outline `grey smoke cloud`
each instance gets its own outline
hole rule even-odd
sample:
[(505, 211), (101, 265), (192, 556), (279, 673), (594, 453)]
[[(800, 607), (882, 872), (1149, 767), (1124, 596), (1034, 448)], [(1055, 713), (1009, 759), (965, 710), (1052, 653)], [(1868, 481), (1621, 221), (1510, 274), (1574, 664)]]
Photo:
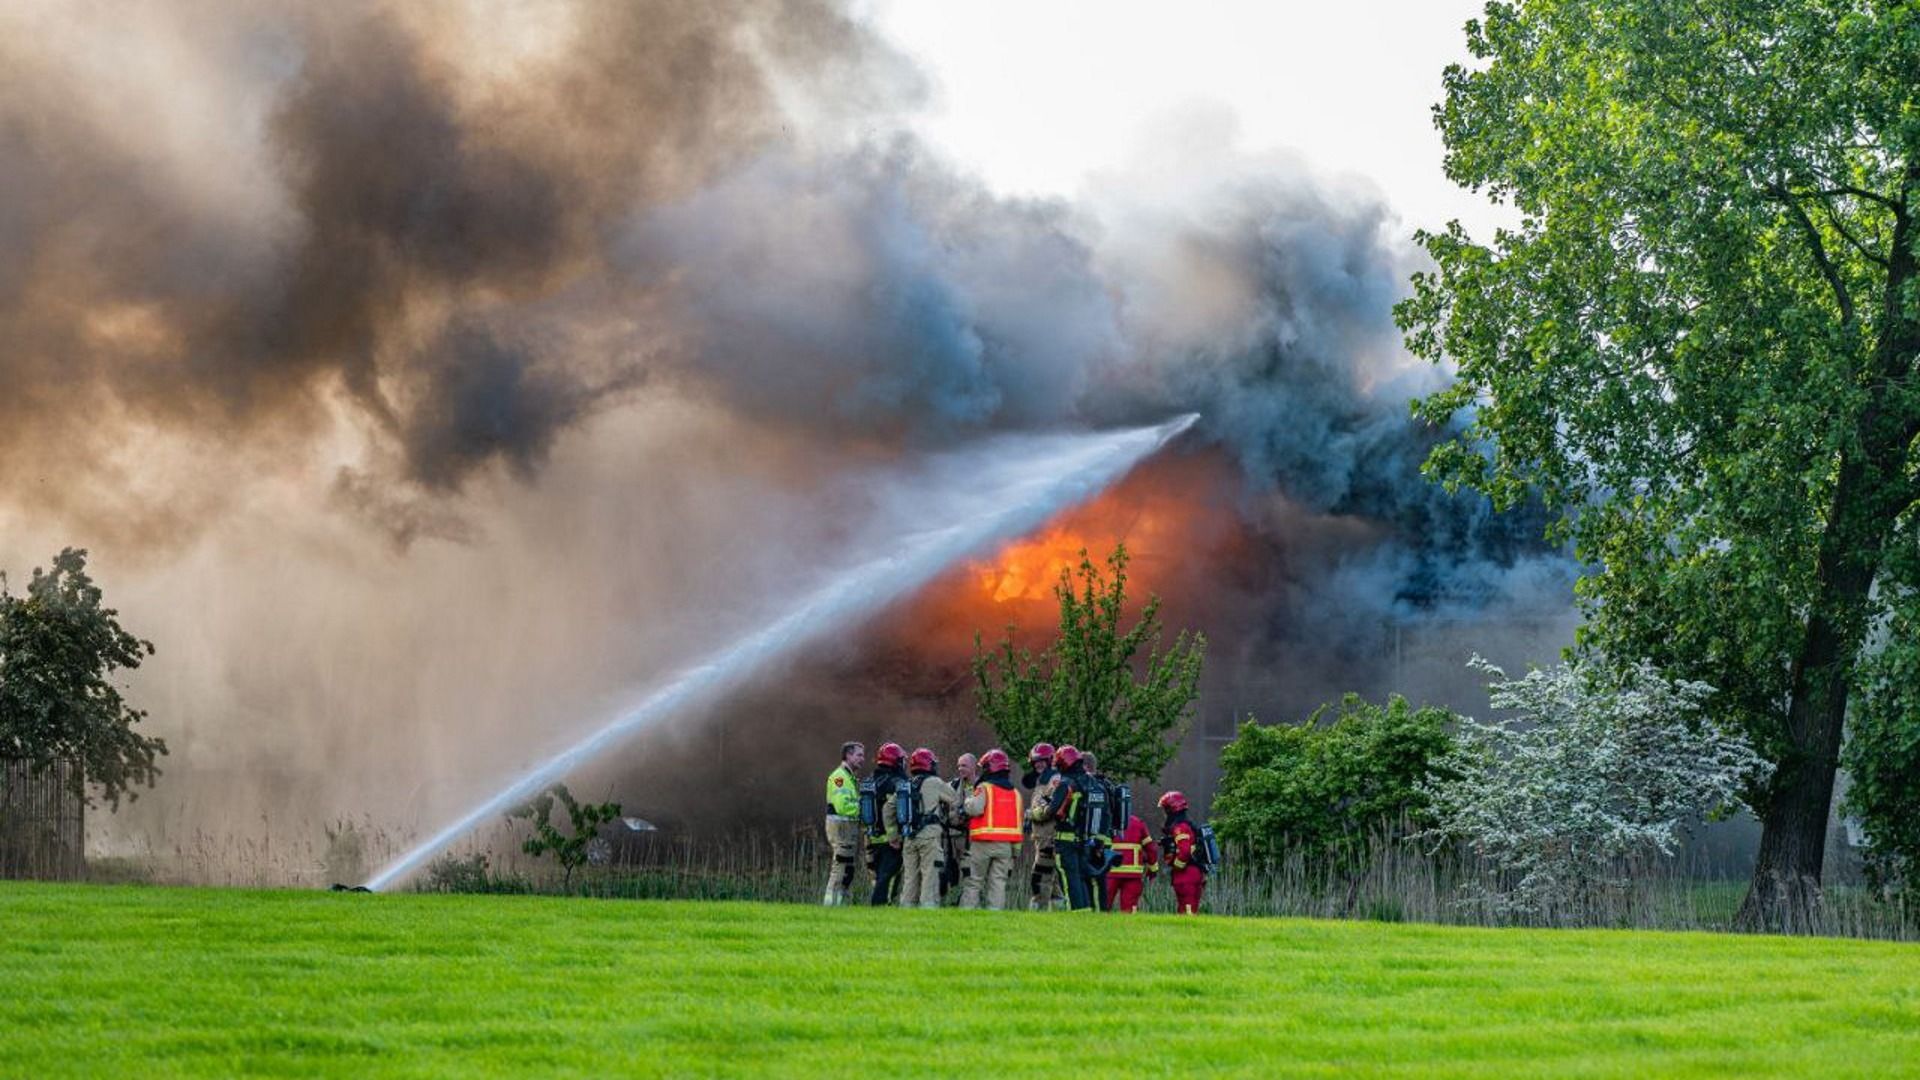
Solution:
[(1054, 425), (1079, 419), (1079, 395), (1088, 377), (1115, 364), (1124, 351), (1113, 298), (1063, 205), (997, 199), (905, 138), (837, 153), (770, 153), (690, 197), (637, 218), (624, 236), (625, 269), (644, 281), (667, 281), (690, 330), (678, 364), (692, 377), (757, 418), (899, 439), (943, 438), (1010, 426)]
[[(1221, 612), (1240, 641), (1236, 679), (1304, 642), (1356, 652), (1384, 619), (1564, 602), (1565, 564), (1537, 544), (1538, 522), (1444, 495), (1416, 474), (1434, 434), (1408, 420), (1405, 402), (1443, 376), (1406, 358), (1390, 319), (1414, 258), (1383, 198), (1314, 179), (1299, 164), (1167, 147), (1197, 164), (1172, 188), (1122, 174), (1082, 203), (1001, 198), (900, 132), (899, 115), (925, 93), (915, 72), (831, 0), (413, 5), (376, 0), (310, 5), (193, 0), (122, 14), (23, 4), (0, 15), (0, 475), (0, 565), (21, 569), (67, 542), (92, 546), (137, 630), (162, 645), (148, 688), (186, 775), (218, 776), (238, 807), (379, 807), (402, 816), (438, 800), (434, 785), (486, 769), (485, 750), (536, 744), (789, 589), (796, 572), (888, 512), (835, 486), (852, 471), (991, 432), (1147, 422), (1196, 410), (1200, 440), (1230, 455), (1245, 481), (1232, 507), (1272, 565), (1211, 567), (1193, 583), (1193, 609)], [(825, 714), (839, 695), (816, 687), (775, 696)]]
[[(97, 422), (104, 411), (193, 440), (256, 445), (264, 432), (321, 434), (342, 402), (370, 425), (385, 482), (447, 493), (493, 463), (531, 474), (559, 432), (638, 383), (645, 350), (606, 334), (607, 313), (644, 308), (644, 291), (606, 288), (606, 241), (619, 222), (647, 204), (685, 195), (779, 134), (775, 79), (816, 79), (818, 101), (853, 109), (862, 92), (847, 72), (888, 71), (882, 52), (835, 7), (810, 0), (519, 6), (549, 29), (550, 47), (503, 60), (512, 29), (487, 32), (496, 11), (354, 0), (325, 6), (192, 3), (162, 16), (150, 62), (116, 74), (92, 60), (116, 35), (105, 14), (61, 30), (61, 12), (27, 7), (7, 17), (0, 89), (0, 333), (10, 345), (0, 356), (0, 468), (70, 476), (55, 512), (152, 539), (193, 525), (166, 515), (167, 492), (131, 506), (110, 465), (124, 430)], [(237, 100), (238, 132), (195, 130), (164, 103), (198, 96)], [(577, 292), (594, 292), (599, 311), (557, 311)], [(234, 174), (246, 177), (247, 200), (225, 200)], [(528, 324), (554, 347), (530, 346)]]

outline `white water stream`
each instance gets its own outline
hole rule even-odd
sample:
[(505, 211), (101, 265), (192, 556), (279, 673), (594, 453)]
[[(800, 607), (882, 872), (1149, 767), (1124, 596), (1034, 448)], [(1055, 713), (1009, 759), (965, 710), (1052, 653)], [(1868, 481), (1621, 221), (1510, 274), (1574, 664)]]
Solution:
[(841, 630), (923, 586), (960, 559), (1036, 528), (1061, 510), (1096, 495), (1188, 427), (1198, 418), (1191, 413), (1157, 426), (1102, 433), (1035, 436), (1003, 436), (932, 458), (914, 479), (911, 502), (919, 528), (901, 537), (883, 554), (832, 573), (765, 626), (716, 651), (707, 662), (683, 670), (652, 687), (598, 729), (503, 784), (499, 790), (382, 869), (366, 885), (377, 892), (401, 880), (488, 819), (499, 816), (648, 725), (710, 699), (772, 660), (786, 656), (825, 633)]

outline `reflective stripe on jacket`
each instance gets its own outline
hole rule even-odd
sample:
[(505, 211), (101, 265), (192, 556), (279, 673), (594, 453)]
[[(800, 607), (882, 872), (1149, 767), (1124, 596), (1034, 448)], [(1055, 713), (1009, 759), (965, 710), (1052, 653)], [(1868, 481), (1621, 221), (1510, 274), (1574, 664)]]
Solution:
[(1113, 843), (1113, 848), (1121, 860), (1109, 870), (1110, 874), (1129, 876), (1144, 876), (1149, 868), (1158, 866), (1158, 848), (1144, 822), (1137, 816), (1131, 816), (1126, 827)]
[[(1080, 807), (1084, 797), (1083, 780), (1064, 773), (1062, 787), (1056, 791), (1055, 799), (1059, 802), (1054, 816), (1057, 822), (1056, 840), (1075, 843), (1079, 838), (1077, 830)], [(1067, 793), (1063, 799), (1058, 790), (1063, 790)]]
[(973, 788), (974, 796), (981, 797), (984, 793), (985, 805), (982, 813), (970, 818), (968, 824), (968, 839), (977, 842), (1003, 842), (1020, 843), (1023, 839), (1021, 820), (1021, 800), (1018, 792), (1011, 788), (983, 782)]
[(859, 814), (859, 781), (843, 761), (828, 777), (826, 783), (826, 801), (829, 813), (848, 818), (857, 818)]

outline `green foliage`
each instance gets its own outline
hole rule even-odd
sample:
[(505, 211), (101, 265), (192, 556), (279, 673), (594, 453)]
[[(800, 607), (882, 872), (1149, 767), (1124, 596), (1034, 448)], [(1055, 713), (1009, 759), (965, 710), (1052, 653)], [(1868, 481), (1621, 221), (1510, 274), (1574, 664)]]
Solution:
[(1842, 762), (1852, 778), (1843, 809), (1860, 821), (1868, 843), (1865, 868), (1869, 881), (1876, 889), (1920, 899), (1920, 613), (1910, 609), (1900, 612), (1891, 625), (1887, 643), (1863, 671), (1864, 700), (1854, 715)]
[[(578, 867), (587, 863), (600, 826), (619, 817), (622, 809), (618, 803), (580, 804), (564, 784), (555, 784), (545, 792), (509, 812), (508, 819), (526, 819), (532, 822), (536, 834), (523, 842), (522, 849), (534, 857), (551, 852), (563, 869), (563, 882), (570, 886), (572, 874)], [(567, 812), (571, 833), (563, 833), (549, 819), (556, 798)]]
[(1383, 707), (1366, 702), (1358, 694), (1348, 694), (1336, 705), (1324, 705), (1299, 725), (1262, 725), (1249, 718), (1221, 754), (1222, 780), (1212, 807), (1212, 822), (1223, 838), (1244, 849), (1254, 860), (1269, 860), (1295, 850), (1343, 861), (1363, 854), (1371, 839), (1394, 835), (1404, 824), (1418, 829), (1426, 824), (1428, 799), (1419, 786), (1430, 778), (1433, 763), (1452, 748), (1452, 713), (1438, 707), (1413, 708), (1397, 694)]
[(487, 893), (528, 891), (525, 887), (502, 887), (501, 879), (491, 873), (488, 856), (482, 852), (460, 857), (447, 852), (432, 860), (428, 865), (419, 886), (421, 891), (437, 893)]
[(64, 760), (80, 765), (71, 774), (76, 795), (87, 799), (87, 784), (93, 784), (110, 807), (117, 808), (121, 797), (136, 798), (135, 785), (152, 786), (160, 771), (154, 762), (167, 751), (163, 739), (138, 734), (133, 728), (147, 713), (129, 706), (109, 678), (115, 671), (136, 668), (155, 648), (121, 628), (116, 611), (102, 606), (102, 593), (85, 571), (86, 551), (68, 548), (54, 558), (51, 570), (35, 569), (24, 596), (12, 595), (0, 574), (0, 758), (24, 760), (39, 770)]
[(1550, 924), (1586, 924), (1634, 887), (1633, 876), (1655, 860), (1672, 857), (1693, 821), (1739, 807), (1738, 794), (1771, 768), (1740, 736), (1701, 708), (1714, 689), (1702, 683), (1668, 679), (1649, 664), (1607, 665), (1579, 660), (1514, 679), (1476, 654), (1468, 664), (1489, 677), (1489, 703), (1502, 714), (1488, 721), (1461, 719), (1454, 752), (1443, 763), (1451, 775), (1430, 785), (1437, 835), (1459, 840), (1497, 872), (1493, 887), (1469, 884), (1469, 894), (1506, 914)]
[[(1915, 272), (1920, 183), (1920, 5), (1798, 0), (1618, 0), (1608, 3), (1494, 2), (1466, 30), (1476, 67), (1449, 67), (1435, 119), (1446, 143), (1449, 177), (1517, 208), (1519, 225), (1476, 240), (1457, 225), (1420, 237), (1435, 264), (1396, 313), (1415, 353), (1458, 369), (1457, 383), (1417, 404), (1416, 414), (1458, 431), (1427, 463), (1433, 476), (1483, 490), (1504, 507), (1536, 494), (1559, 516), (1554, 529), (1592, 570), (1577, 587), (1587, 617), (1579, 645), (1607, 656), (1647, 658), (1666, 673), (1716, 686), (1713, 713), (1740, 721), (1752, 743), (1781, 767), (1749, 793), (1757, 809), (1810, 808), (1779, 819), (1816, 830), (1865, 633), (1881, 604), (1920, 587), (1920, 565), (1889, 563), (1887, 553), (1916, 546), (1914, 437), (1920, 433), (1920, 277)], [(1818, 833), (1795, 850), (1785, 876), (1814, 874)]]
[[(974, 667), (979, 712), (1012, 754), (1042, 740), (1096, 753), (1102, 769), (1110, 777), (1155, 780), (1177, 751), (1179, 739), (1190, 726), (1206, 642), (1203, 635), (1180, 632), (1170, 650), (1162, 652), (1158, 596), (1150, 596), (1134, 626), (1122, 632), (1128, 557), (1123, 543), (1108, 557), (1104, 574), (1083, 549), (1078, 571), (1063, 571), (1054, 591), (1060, 603), (1059, 638), (1038, 657), (1015, 645), (1011, 627), (997, 650), (985, 651), (976, 633)], [(1144, 675), (1136, 678), (1135, 667), (1144, 665)]]
[[(948, 1002), (994, 958), (1030, 957), (1062, 936), (1059, 919), (1035, 914), (717, 903), (593, 902), (537, 896), (345, 895), (320, 892), (0, 885), (0, 1076), (36, 1078), (117, 1076), (486, 1077), (828, 1077), (863, 1071), (863, 1063), (974, 1063), (990, 1074), (1018, 1047), (1060, 1046), (1061, 1011), (1034, 1002), (1061, 993), (1057, 959), (1007, 974), (1008, 992), (967, 995), (964, 1006), (920, 1008), (910, 1023), (872, 1023), (850, 1037), (849, 1018), (898, 1015), (902, 1001)], [(1069, 938), (1077, 957), (1098, 957), (1091, 974), (1072, 980), (1073, 1008), (1089, 1016), (1138, 1018), (1137, 1036), (1073, 1040), (1073, 1071), (1090, 1075), (1478, 1077), (1893, 1077), (1912, 1073), (1919, 1021), (1912, 944), (1724, 935), (1463, 930), (1426, 925), (1145, 915), (1077, 918)]]

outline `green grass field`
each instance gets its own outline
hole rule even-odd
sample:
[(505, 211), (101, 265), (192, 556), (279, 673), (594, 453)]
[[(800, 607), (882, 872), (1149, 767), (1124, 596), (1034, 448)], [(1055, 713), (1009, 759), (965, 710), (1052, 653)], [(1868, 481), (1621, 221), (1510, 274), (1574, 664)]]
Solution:
[(1920, 1076), (1920, 946), (1895, 943), (1628, 932), (1487, 930), (1298, 920), (842, 909), (736, 903), (628, 902), (505, 896), (370, 895), (0, 883), (0, 1075), (579, 1076), (1188, 1074), (1426, 1076)]

